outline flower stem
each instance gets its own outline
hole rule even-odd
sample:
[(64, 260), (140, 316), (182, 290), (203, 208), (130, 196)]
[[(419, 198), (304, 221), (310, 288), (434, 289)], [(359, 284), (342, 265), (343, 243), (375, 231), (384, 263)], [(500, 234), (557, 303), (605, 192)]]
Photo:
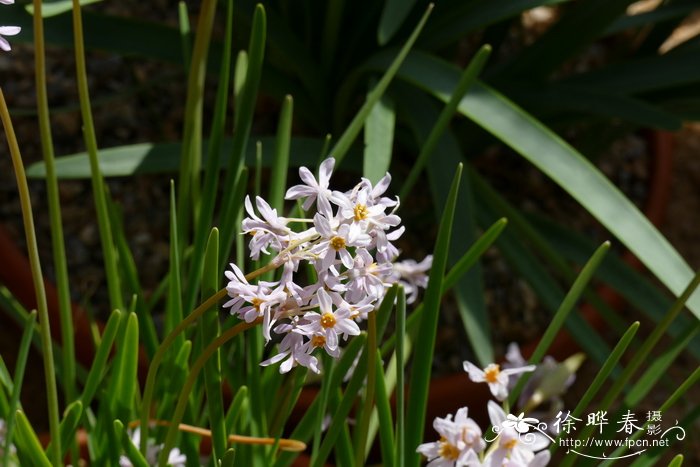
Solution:
[(36, 296), (39, 319), (39, 323), (46, 387), (50, 433), (52, 441), (48, 456), (54, 466), (62, 466), (59, 425), (59, 411), (51, 335), (46, 295), (37, 245), (29, 191), (25, 172), (20, 152), (2, 89), (0, 89), (0, 117), (4, 127), (17, 181), (30, 264)]
[(35, 76), (38, 117), (42, 150), (46, 171), (46, 181), (53, 255), (57, 286), (62, 340), (63, 388), (66, 404), (72, 402), (76, 396), (75, 378), (76, 378), (73, 323), (70, 296), (66, 256), (62, 223), (58, 185), (55, 167), (54, 150), (50, 125), (46, 78), (45, 55), (45, 46), (41, 0), (33, 0), (34, 14), (33, 18), (35, 53)]
[[(166, 352), (179, 335), (207, 311), (211, 309), (216, 303), (226, 296), (227, 292), (225, 288), (223, 288), (203, 302), (168, 334), (158, 348), (152, 359), (147, 376), (143, 395), (141, 411), (141, 431), (140, 450), (144, 455), (146, 451), (148, 435), (148, 423), (156, 376), (158, 368), (162, 362)], [(272, 262), (252, 272), (244, 277), (248, 280), (253, 279), (265, 273), (278, 267)]]
[[(159, 457), (159, 466), (166, 467), (169, 452), (173, 448), (179, 425), (187, 405), (190, 393), (199, 373), (207, 361), (221, 346), (241, 332), (262, 323), (262, 318), (258, 318), (254, 321), (249, 323), (242, 322), (231, 328), (222, 334), (209, 345), (202, 352), (191, 368), (186, 381), (179, 396), (175, 411), (166, 435), (163, 448)], [(142, 436), (144, 436), (143, 429), (146, 425), (142, 420)]]

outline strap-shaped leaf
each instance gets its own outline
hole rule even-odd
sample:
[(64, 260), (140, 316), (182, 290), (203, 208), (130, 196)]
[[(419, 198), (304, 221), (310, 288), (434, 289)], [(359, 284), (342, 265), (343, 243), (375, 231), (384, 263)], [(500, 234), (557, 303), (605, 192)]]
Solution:
[[(631, 251), (635, 254), (651, 272), (678, 297), (693, 277), (692, 270), (668, 241), (620, 191), (590, 162), (560, 137), (497, 91), (481, 83), (475, 83), (460, 104), (459, 111), (499, 139), (533, 164), (564, 189), (595, 217)], [(456, 68), (441, 60), (418, 53), (412, 53), (405, 61), (399, 75), (443, 100), (447, 99), (456, 85), (459, 76)], [(688, 306), (696, 316), (700, 318), (700, 294), (696, 293), (688, 301)]]

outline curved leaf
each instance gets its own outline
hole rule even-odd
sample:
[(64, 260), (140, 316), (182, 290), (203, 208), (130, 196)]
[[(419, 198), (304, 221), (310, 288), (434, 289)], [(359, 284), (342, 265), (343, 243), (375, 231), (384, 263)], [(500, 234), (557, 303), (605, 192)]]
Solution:
[[(693, 272), (681, 256), (666, 239), (622, 193), (589, 161), (561, 138), (501, 94), (482, 83), (475, 83), (460, 104), (459, 111), (499, 139), (533, 164), (564, 189), (597, 219), (631, 251), (635, 254), (650, 271), (678, 297), (693, 277)], [(424, 89), (444, 101), (451, 95), (459, 78), (459, 70), (446, 62), (424, 54), (412, 53), (407, 58), (398, 76)], [(700, 294), (695, 292), (688, 302), (688, 306), (696, 316), (700, 318)], [(386, 58), (381, 63), (386, 66)]]

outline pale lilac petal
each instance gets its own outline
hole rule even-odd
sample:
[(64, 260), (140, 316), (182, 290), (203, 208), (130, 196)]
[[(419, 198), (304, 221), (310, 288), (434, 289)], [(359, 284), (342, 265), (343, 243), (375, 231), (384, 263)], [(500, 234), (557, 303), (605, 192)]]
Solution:
[(303, 166), (299, 168), (299, 175), (303, 182), (308, 185), (312, 187), (317, 188), (318, 184), (315, 178), (311, 172), (305, 167)]
[(468, 372), (469, 378), (474, 382), (481, 382), (485, 381), (484, 377), (484, 373), (482, 369), (481, 369), (475, 365), (468, 361), (463, 361), (463, 367), (466, 372)]
[(319, 169), (319, 185), (323, 188), (327, 188), (330, 180), (330, 177), (334, 168), (335, 159), (331, 157), (323, 161)]

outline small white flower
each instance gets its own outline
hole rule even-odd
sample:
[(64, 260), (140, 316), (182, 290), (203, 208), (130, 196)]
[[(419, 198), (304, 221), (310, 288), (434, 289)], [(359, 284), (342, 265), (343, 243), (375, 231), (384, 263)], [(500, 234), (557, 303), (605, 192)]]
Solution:
[(304, 338), (304, 334), (295, 332), (298, 326), (299, 317), (294, 316), (291, 324), (283, 324), (275, 327), (274, 331), (277, 335), (286, 333), (279, 345), (278, 350), (278, 354), (260, 363), (264, 367), (285, 360), (280, 366), (280, 373), (288, 373), (294, 366), (299, 365), (309, 368), (316, 373), (320, 373), (317, 358), (310, 354), (315, 348), (310, 340), (305, 342)]
[(329, 188), (329, 183), (336, 159), (328, 158), (321, 165), (319, 169), (319, 177), (318, 181), (306, 167), (299, 167), (299, 174), (304, 184), (296, 185), (288, 189), (285, 196), (286, 199), (293, 199), (306, 198), (302, 206), (303, 210), (309, 210), (315, 200), (317, 203), (317, 211), (327, 215), (331, 215), (331, 207), (330, 203), (331, 191)]
[(509, 376), (526, 372), (535, 371), (536, 365), (530, 365), (518, 368), (500, 369), (500, 365), (494, 363), (490, 364), (482, 370), (470, 362), (466, 361), (463, 363), (465, 372), (467, 371), (470, 379), (475, 382), (487, 382), (492, 393), (499, 401), (504, 401), (508, 396)]
[(487, 465), (494, 466), (511, 465), (524, 466), (545, 465), (538, 462), (548, 462), (548, 456), (542, 455), (536, 458), (535, 453), (548, 447), (550, 440), (544, 435), (537, 431), (527, 431), (533, 426), (528, 426), (529, 419), (522, 414), (517, 417), (511, 414), (506, 414), (500, 406), (493, 401), (489, 401), (487, 408), (491, 423), (495, 427), (499, 427), (495, 430), (498, 434), (498, 443), (497, 448), (489, 453)]
[(427, 272), (432, 266), (433, 255), (427, 255), (420, 263), (410, 259), (402, 261), (397, 261), (392, 264), (393, 270), (392, 278), (393, 278), (403, 285), (406, 292), (406, 300), (409, 304), (414, 302), (417, 299), (419, 288), (427, 288), (429, 278)]
[(485, 443), (481, 436), (481, 430), (474, 420), (468, 417), (468, 410), (466, 407), (458, 410), (453, 421), (451, 414), (444, 418), (438, 417), (434, 419), (433, 426), (440, 436), (440, 441), (418, 445), (417, 451), (425, 456), (429, 461), (428, 466), (452, 467), (470, 465), (469, 461), (476, 458), (475, 454), (481, 452), (485, 447)]
[(367, 246), (370, 242), (370, 237), (362, 232), (353, 238), (350, 234), (350, 226), (347, 224), (342, 224), (336, 227), (336, 222), (330, 220), (325, 216), (317, 213), (314, 217), (314, 224), (318, 232), (321, 236), (319, 243), (312, 248), (312, 251), (322, 259), (316, 262), (317, 271), (324, 271), (329, 269), (334, 263), (337, 257), (339, 257), (343, 265), (350, 270), (353, 266), (353, 258), (347, 248), (350, 247), (362, 247)]
[(314, 312), (306, 313), (303, 318), (310, 323), (297, 327), (303, 332), (313, 336), (312, 341), (317, 337), (314, 346), (318, 347), (320, 343), (319, 335), (324, 338), (323, 346), (328, 350), (335, 351), (338, 347), (339, 337), (342, 336), (359, 335), (360, 331), (359, 327), (352, 319), (350, 310), (346, 308), (340, 308), (333, 310), (331, 298), (324, 289), (319, 289), (317, 295), (319, 309), (319, 313)]
[(0, 26), (0, 48), (4, 51), (10, 51), (11, 47), (8, 41), (2, 36), (12, 36), (16, 35), (21, 31), (21, 27), (15, 26)]

